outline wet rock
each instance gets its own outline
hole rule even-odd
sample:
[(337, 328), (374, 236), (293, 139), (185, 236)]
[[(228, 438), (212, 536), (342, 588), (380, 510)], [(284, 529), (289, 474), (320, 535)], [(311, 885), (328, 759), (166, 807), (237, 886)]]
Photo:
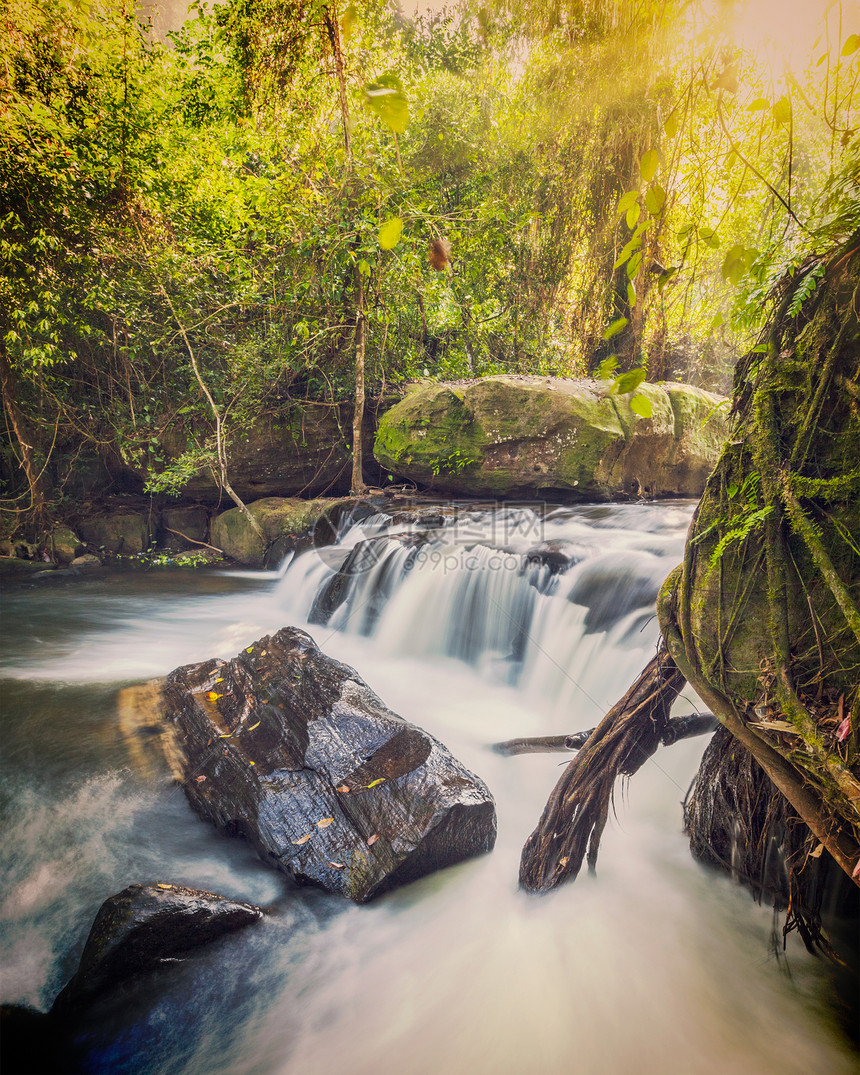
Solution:
[(151, 885), (134, 884), (104, 902), (98, 912), (85, 945), (78, 970), (56, 999), (50, 1013), (57, 1015), (87, 1004), (129, 978), (145, 973), (184, 953), (261, 919), (264, 914), (260, 908), (209, 893), (174, 885), (161, 884)]
[(594, 633), (608, 630), (628, 614), (640, 608), (648, 608), (653, 615), (659, 584), (650, 574), (640, 572), (620, 562), (615, 558), (600, 558), (576, 581), (568, 595), (568, 599), (573, 603), (587, 607), (585, 627), (587, 633)]
[(164, 684), (165, 716), (182, 761), (177, 773), (196, 812), (228, 833), (249, 838), (263, 858), (301, 883), (309, 883), (362, 902), (408, 881), (492, 848), (496, 831), (495, 807), (487, 787), (431, 736), (391, 712), (353, 669), (324, 655), (306, 633), (291, 627), (255, 642), (231, 661), (212, 660), (174, 670)]
[(94, 554), (87, 553), (73, 559), (69, 566), (79, 571), (88, 571), (97, 569), (102, 566), (102, 561)]
[(568, 568), (577, 562), (577, 558), (569, 543), (556, 540), (549, 540), (539, 543), (526, 551), (526, 559), (529, 564), (536, 564), (548, 567), (553, 575), (565, 572)]

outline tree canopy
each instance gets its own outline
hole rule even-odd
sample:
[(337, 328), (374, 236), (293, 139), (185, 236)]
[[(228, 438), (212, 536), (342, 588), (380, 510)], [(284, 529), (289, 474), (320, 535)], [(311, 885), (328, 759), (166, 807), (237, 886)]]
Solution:
[[(371, 390), (405, 379), (470, 377), (503, 372), (617, 376), (682, 379), (719, 389), (763, 323), (776, 280), (793, 275), (792, 303), (799, 310), (819, 284), (821, 256), (860, 224), (860, 139), (856, 101), (860, 39), (841, 4), (812, 4), (789, 63), (766, 44), (752, 16), (762, 5), (571, 0), (548, 6), (524, 1), (411, 13), (376, 1), (339, 7), (332, 1), (193, 3), (183, 27), (159, 41), (127, 0), (3, 0), (0, 77), (0, 365), (7, 430), (3, 443), (6, 505), (21, 508), (62, 496), (62, 458), (86, 449), (111, 454), (149, 472), (151, 490), (173, 492), (202, 467), (218, 468), (220, 445), (291, 398), (348, 399), (354, 397), (357, 341)], [(29, 480), (25, 491), (16, 482), (19, 457)]]

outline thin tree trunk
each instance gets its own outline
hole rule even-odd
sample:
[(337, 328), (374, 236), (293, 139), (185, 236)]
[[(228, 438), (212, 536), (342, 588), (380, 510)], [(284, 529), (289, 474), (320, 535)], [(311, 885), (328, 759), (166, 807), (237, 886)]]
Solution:
[(356, 286), (358, 298), (358, 308), (356, 316), (355, 371), (355, 400), (353, 422), (353, 462), (351, 484), (352, 495), (362, 495), (367, 489), (363, 479), (363, 449), (362, 434), (365, 405), (365, 361), (366, 339), (366, 319), (364, 309), (364, 284), (360, 271), (356, 268)]
[(42, 474), (37, 465), (31, 440), (33, 439), (26, 422), (17, 404), (17, 379), (9, 361), (5, 347), (0, 344), (0, 386), (4, 406), (13, 432), (18, 442), (21, 453), (22, 464), (28, 484), (31, 501), (31, 508), (34, 518), (38, 520), (45, 514), (45, 493)]
[[(364, 280), (357, 266), (355, 272), (355, 281), (357, 305), (355, 326), (354, 393), (353, 443), (353, 460), (351, 490), (354, 495), (361, 495), (367, 488), (363, 479), (362, 431), (365, 407), (365, 359), (367, 326), (364, 309)], [(340, 26), (336, 0), (331, 0), (323, 15), (333, 53), (338, 84), (344, 143), (348, 172), (353, 172), (353, 157), (350, 133), (345, 73), (340, 35)], [(351, 194), (349, 202), (350, 209), (355, 210), (355, 199)]]

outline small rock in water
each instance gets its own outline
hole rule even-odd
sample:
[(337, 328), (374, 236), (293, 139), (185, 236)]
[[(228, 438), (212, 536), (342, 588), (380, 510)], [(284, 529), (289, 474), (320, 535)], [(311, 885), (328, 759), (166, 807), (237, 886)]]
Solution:
[(104, 902), (97, 914), (86, 943), (77, 972), (58, 996), (51, 1011), (52, 1015), (62, 1014), (91, 1002), (123, 981), (151, 970), (166, 961), (261, 919), (264, 913), (260, 908), (213, 894), (163, 882), (150, 885), (133, 884)]
[(362, 902), (399, 885), (492, 848), (496, 833), (495, 805), (487, 787), (434, 738), (390, 711), (353, 669), (323, 654), (307, 633), (287, 627), (252, 644), (231, 661), (214, 660), (177, 669), (167, 677), (164, 688), (166, 718), (179, 762), (175, 771), (196, 811), (230, 834), (248, 837), (264, 859), (302, 883), (309, 883)]

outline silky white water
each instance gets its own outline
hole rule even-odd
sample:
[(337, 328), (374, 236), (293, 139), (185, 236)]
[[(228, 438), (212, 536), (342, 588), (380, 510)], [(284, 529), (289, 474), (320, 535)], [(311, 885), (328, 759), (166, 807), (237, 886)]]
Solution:
[[(680, 804), (706, 742), (696, 739), (659, 752), (628, 785), (602, 843), (597, 873), (540, 899), (517, 890), (519, 852), (560, 772), (561, 755), (500, 756), (489, 745), (505, 738), (573, 731), (594, 725), (653, 653), (657, 635), (652, 608), (655, 589), (681, 556), (691, 505), (640, 505), (624, 507), (442, 511), (444, 526), (430, 530), (377, 515), (357, 523), (334, 548), (296, 556), (281, 574), (152, 572), (10, 591), (4, 599), (2, 812), (4, 885), (0, 897), (0, 1000), (47, 1008), (72, 971), (99, 903), (133, 881), (168, 880), (266, 904), (268, 919), (170, 967), (89, 1032), (90, 1070), (99, 1072), (276, 1073), (314, 1075), (347, 1069), (354, 1073), (687, 1072), (850, 1072), (858, 1060), (835, 1023), (825, 968), (794, 944), (779, 962), (771, 952), (772, 913), (754, 904), (745, 890), (693, 863), (682, 833)], [(118, 728), (118, 688), (212, 655), (227, 656), (286, 623), (305, 627), (327, 653), (354, 666), (392, 709), (435, 735), (488, 784), (497, 801), (499, 834), (495, 852), (424, 879), (362, 908), (308, 889), (295, 893), (242, 842), (222, 837), (193, 814), (152, 748)], [(370, 551), (325, 627), (307, 621), (334, 569), (361, 543)], [(571, 565), (555, 575), (533, 550), (546, 542)]]

